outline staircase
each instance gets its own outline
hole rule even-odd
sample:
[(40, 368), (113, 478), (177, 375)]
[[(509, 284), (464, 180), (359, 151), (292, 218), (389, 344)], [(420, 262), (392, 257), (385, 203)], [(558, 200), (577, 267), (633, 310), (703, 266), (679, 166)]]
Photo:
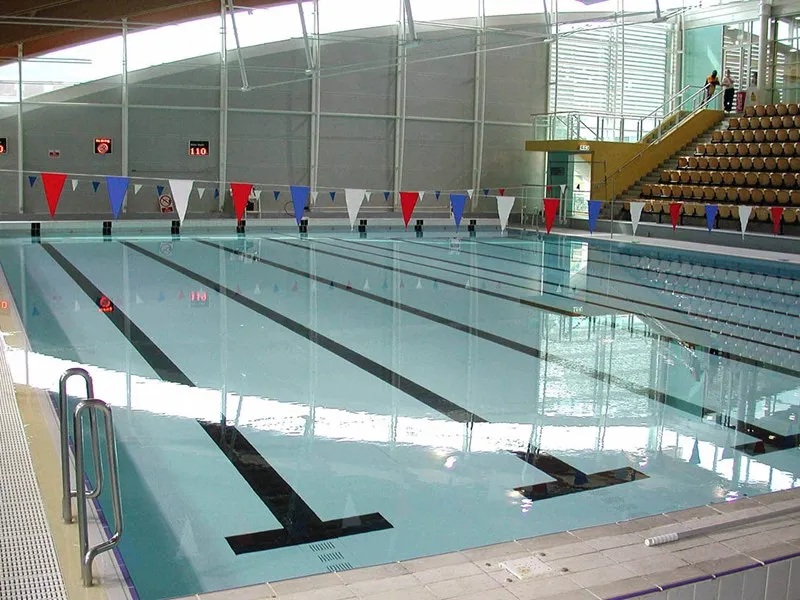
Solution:
[(615, 218), (623, 208), (625, 202), (635, 201), (639, 200), (642, 188), (642, 184), (659, 184), (662, 170), (672, 170), (677, 169), (678, 158), (682, 156), (690, 156), (695, 154), (695, 149), (698, 144), (712, 143), (712, 135), (714, 131), (722, 131), (728, 128), (728, 120), (725, 118), (715, 126), (710, 128), (702, 134), (694, 139), (676, 152), (670, 158), (663, 162), (636, 182), (615, 200)]

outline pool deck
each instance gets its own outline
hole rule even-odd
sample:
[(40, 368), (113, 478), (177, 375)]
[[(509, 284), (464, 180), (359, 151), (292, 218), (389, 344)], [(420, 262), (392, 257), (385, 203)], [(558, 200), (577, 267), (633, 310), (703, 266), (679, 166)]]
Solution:
[[(790, 600), (800, 598), (800, 488), (639, 519), (361, 569), (319, 575), (188, 597), (197, 600), (249, 600), (273, 598), (284, 600), (463, 600), (604, 599), (643, 598), (665, 600), (728, 598), (724, 589), (767, 590), (759, 598)], [(101, 585), (88, 589), (81, 586), (76, 527), (62, 524), (60, 518), (60, 477), (54, 413), (42, 391), (18, 385), (12, 390), (6, 358), (0, 355), (0, 381), (11, 409), (5, 431), (0, 431), (4, 449), (0, 456), (0, 473), (3, 489), (11, 489), (12, 461), (27, 460), (31, 463), (37, 485), (22, 486), (14, 478), (14, 507), (2, 511), (3, 539), (8, 555), (27, 552), (23, 564), (54, 582), (47, 594), (40, 593), (31, 585), (30, 593), (6, 593), (0, 585), (0, 599), (23, 598), (49, 599), (78, 598), (89, 600), (131, 598), (115, 561), (106, 553), (96, 566)], [(614, 234), (614, 241), (670, 247), (800, 264), (800, 256), (649, 238), (644, 239)], [(643, 539), (659, 534), (716, 525), (743, 518), (789, 510), (798, 512), (654, 547), (646, 547)], [(27, 347), (27, 340), (15, 310), (0, 318), (4, 349)], [(33, 533), (6, 533), (16, 508), (47, 517)], [(3, 436), (23, 434), (28, 446), (22, 454), (9, 453)], [(589, 233), (565, 230), (556, 232), (576, 237), (589, 237)], [(5, 280), (0, 276), (0, 289), (10, 298)], [(528, 573), (520, 573), (520, 561), (527, 561)], [(101, 534), (95, 514), (93, 535)], [(608, 239), (608, 234), (595, 234), (594, 239)], [(516, 568), (521, 578), (505, 567)]]

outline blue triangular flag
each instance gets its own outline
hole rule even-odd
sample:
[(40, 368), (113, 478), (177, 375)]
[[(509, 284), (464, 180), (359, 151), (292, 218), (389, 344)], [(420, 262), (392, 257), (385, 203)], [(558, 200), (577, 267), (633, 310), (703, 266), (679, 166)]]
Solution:
[(100, 182), (98, 181), (92, 181), (92, 184), (94, 192), (97, 192), (99, 188)]
[(306, 186), (290, 186), (290, 190), (297, 224), (299, 225), (309, 198), (310, 187)]
[(215, 189), (214, 193), (214, 197), (215, 199), (219, 198), (219, 189)]
[(460, 227), (460, 224), (467, 199), (466, 194), (450, 194), (451, 205), (455, 222), (457, 229)]
[(37, 306), (34, 305), (32, 312), (33, 317), (34, 316), (38, 316), (40, 313), (37, 307)]
[(335, 201), (336, 192), (334, 191), (330, 191), (332, 192), (329, 192), (332, 203), (333, 202)]
[(274, 200), (276, 201), (278, 200), (280, 195), (280, 191), (277, 191), (277, 190), (273, 192), (274, 196)]
[(694, 443), (689, 461), (691, 463), (697, 465), (701, 463), (699, 452), (699, 445), (698, 440), (695, 440)]
[(392, 192), (387, 191), (385, 191), (384, 194), (384, 198), (388, 203), (391, 193)]
[(28, 177), (31, 188), (32, 187), (33, 187), (37, 179), (37, 177), (35, 176), (30, 176)]
[(161, 185), (158, 185), (156, 189), (157, 189), (157, 193), (159, 196), (163, 195), (163, 194), (165, 187)]
[(705, 211), (707, 222), (707, 226), (709, 231), (713, 231), (715, 220), (718, 213), (718, 206), (713, 204), (705, 205)]
[(601, 208), (602, 208), (602, 201), (598, 200), (591, 200), (588, 202), (589, 224), (589, 229), (590, 233), (594, 232)]
[(439, 191), (435, 191), (435, 198), (438, 200), (440, 197), (441, 192)]
[(129, 181), (128, 177), (107, 176), (106, 181), (107, 189), (111, 207), (114, 218), (118, 218), (127, 190)]
[(490, 188), (486, 188), (482, 191), (484, 191), (484, 195), (487, 196), (489, 195)]

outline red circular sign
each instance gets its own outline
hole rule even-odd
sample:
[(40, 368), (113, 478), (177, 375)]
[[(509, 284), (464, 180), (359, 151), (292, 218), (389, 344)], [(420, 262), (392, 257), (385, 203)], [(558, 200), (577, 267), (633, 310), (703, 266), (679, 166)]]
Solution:
[(106, 143), (99, 143), (97, 146), (97, 153), (101, 154), (105, 154), (108, 153), (109, 149), (109, 145)]

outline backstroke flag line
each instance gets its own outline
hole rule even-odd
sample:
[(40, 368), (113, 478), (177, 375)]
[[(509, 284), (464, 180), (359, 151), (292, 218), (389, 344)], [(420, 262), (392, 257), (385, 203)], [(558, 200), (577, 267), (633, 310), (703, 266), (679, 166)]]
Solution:
[(129, 177), (107, 176), (106, 179), (106, 185), (109, 198), (110, 204), (114, 218), (117, 219), (122, 208), (127, 190), (129, 181)]
[(457, 230), (460, 226), (460, 223), (462, 219), (464, 209), (466, 204), (467, 198), (466, 194), (450, 194), (451, 205), (455, 223)]
[(305, 208), (308, 203), (310, 192), (310, 187), (306, 186), (290, 186), (290, 191), (294, 208), (294, 211), (297, 224), (299, 225), (303, 216)]
[(54, 218), (56, 210), (66, 179), (66, 174), (54, 173), (41, 173), (41, 176), (51, 217)]
[(631, 202), (630, 207), (631, 219), (633, 235), (635, 236), (640, 220), (644, 204), (643, 202)]
[(508, 196), (497, 196), (497, 208), (501, 226), (501, 232), (505, 231), (507, 226), (510, 214), (516, 197)]
[(358, 189), (345, 189), (345, 197), (348, 214), (352, 230), (357, 219), (358, 213), (366, 195), (366, 190)]
[(238, 221), (241, 221), (244, 215), (249, 197), (252, 191), (253, 185), (248, 183), (231, 183), (230, 185), (233, 198), (233, 202), (236, 216)]
[(182, 225), (187, 211), (189, 198), (194, 182), (191, 180), (186, 180), (170, 179), (169, 182), (171, 191), (172, 191), (180, 222)]

